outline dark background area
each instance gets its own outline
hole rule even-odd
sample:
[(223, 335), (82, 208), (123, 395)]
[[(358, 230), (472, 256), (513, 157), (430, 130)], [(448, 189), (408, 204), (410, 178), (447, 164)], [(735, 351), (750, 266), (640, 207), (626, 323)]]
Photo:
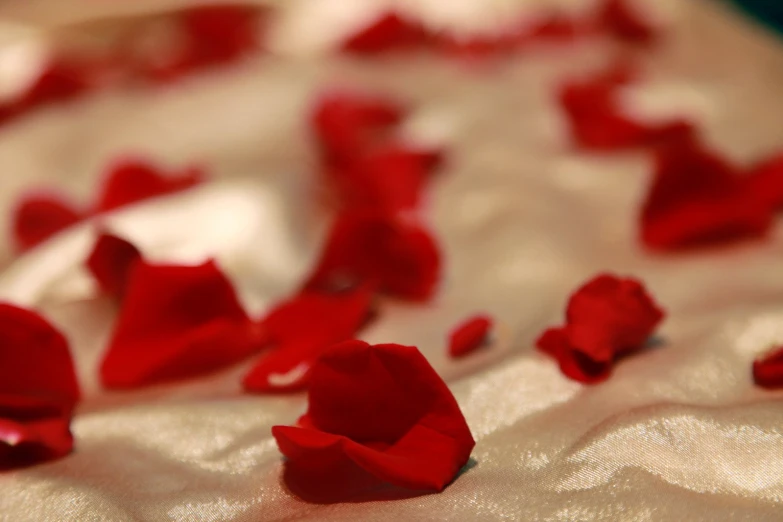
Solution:
[(752, 16), (779, 32), (783, 33), (783, 0), (731, 0)]

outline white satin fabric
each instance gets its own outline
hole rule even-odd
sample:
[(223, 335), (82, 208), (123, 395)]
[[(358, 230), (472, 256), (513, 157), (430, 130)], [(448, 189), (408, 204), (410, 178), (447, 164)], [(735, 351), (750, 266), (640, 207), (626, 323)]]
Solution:
[[(783, 407), (780, 394), (755, 389), (749, 376), (752, 359), (783, 340), (783, 227), (766, 240), (700, 253), (657, 256), (642, 252), (635, 239), (637, 210), (649, 178), (649, 163), (643, 154), (588, 156), (571, 150), (550, 87), (563, 75), (600, 66), (612, 51), (598, 43), (530, 52), (514, 60), (473, 69), (441, 59), (420, 57), (365, 61), (345, 58), (267, 57), (162, 90), (99, 94), (82, 102), (46, 110), (0, 130), (0, 209), (5, 214), (22, 187), (48, 179), (86, 200), (104, 163), (118, 153), (140, 151), (171, 165), (203, 160), (217, 180), (189, 193), (141, 204), (106, 218), (104, 225), (136, 241), (150, 258), (194, 262), (213, 255), (237, 285), (248, 308), (258, 313), (294, 288), (314, 259), (330, 217), (318, 207), (314, 157), (305, 122), (306, 108), (319, 88), (336, 83), (396, 94), (411, 101), (414, 111), (405, 131), (413, 138), (444, 144), (449, 163), (432, 184), (426, 211), (444, 249), (444, 277), (436, 301), (424, 306), (388, 301), (364, 339), (417, 345), (451, 386), (477, 441), (471, 464), (444, 493), (330, 505), (309, 504), (290, 494), (281, 480), (282, 460), (269, 431), (272, 425), (293, 422), (305, 409), (304, 395), (257, 397), (242, 395), (238, 381), (252, 362), (207, 378), (135, 392), (107, 393), (96, 384), (96, 367), (115, 312), (110, 303), (97, 297), (81, 265), (94, 237), (93, 223), (74, 228), (15, 261), (0, 276), (0, 298), (39, 309), (65, 331), (72, 344), (86, 396), (72, 425), (78, 443), (72, 455), (59, 461), (0, 475), (0, 520), (12, 522), (346, 520), (380, 521), (425, 520), (608, 520), (653, 521), (780, 520), (783, 516)], [(640, 56), (650, 80), (628, 95), (629, 107), (650, 117), (685, 110), (704, 124), (708, 140), (739, 161), (750, 161), (783, 145), (783, 48), (715, 5), (682, 0), (670, 39), (658, 51)], [(569, 291), (600, 270), (640, 276), (669, 314), (655, 347), (621, 362), (607, 383), (584, 387), (563, 377), (554, 362), (536, 352), (532, 342), (543, 328), (559, 322)], [(445, 353), (446, 331), (458, 321), (479, 310), (491, 313), (499, 322), (492, 346), (463, 360), (450, 360)]]

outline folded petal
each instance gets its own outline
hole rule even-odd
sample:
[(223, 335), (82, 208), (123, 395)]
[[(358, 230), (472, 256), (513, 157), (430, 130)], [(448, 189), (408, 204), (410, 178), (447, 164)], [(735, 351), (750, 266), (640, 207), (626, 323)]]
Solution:
[(536, 342), (538, 348), (557, 360), (563, 373), (570, 378), (585, 383), (594, 383), (607, 379), (614, 364), (619, 358), (644, 347), (649, 338), (663, 319), (664, 314), (639, 281), (629, 278), (620, 278), (606, 273), (596, 277), (581, 287), (571, 296), (566, 311), (566, 326), (547, 329)]
[[(289, 464), (321, 476), (323, 467), (334, 466), (336, 471), (343, 471), (342, 459), (347, 458), (376, 479), (404, 488), (420, 490), (441, 490), (452, 480), (467, 461), (475, 443), (457, 403), (446, 385), (416, 348), (393, 345), (371, 346), (360, 341), (351, 341), (334, 347), (322, 356), (312, 370), (308, 413), (299, 421), (304, 428), (274, 427), (273, 433), (281, 450), (289, 459)], [(334, 480), (341, 480), (339, 474), (335, 473)]]

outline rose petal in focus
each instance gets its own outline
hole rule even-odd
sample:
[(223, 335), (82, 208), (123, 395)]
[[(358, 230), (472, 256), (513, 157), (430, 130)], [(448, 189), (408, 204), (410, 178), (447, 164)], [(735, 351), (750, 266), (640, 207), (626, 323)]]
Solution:
[(614, 362), (620, 357), (643, 347), (665, 315), (638, 280), (629, 278), (625, 279), (603, 273), (581, 287), (571, 296), (566, 311), (566, 323), (564, 327), (548, 329), (537, 340), (538, 348), (557, 359), (564, 374), (573, 379), (587, 383), (598, 382), (607, 378)]
[(457, 403), (446, 385), (416, 348), (390, 344), (373, 346), (360, 341), (351, 341), (332, 348), (318, 361), (312, 371), (308, 411), (300, 420), (300, 427), (275, 426), (272, 431), (282, 453), (288, 458), (287, 467), (295, 473), (299, 489), (319, 489), (326, 477), (332, 485), (344, 483), (351, 489), (374, 485), (379, 481), (406, 489), (441, 491), (467, 462), (475, 443)]

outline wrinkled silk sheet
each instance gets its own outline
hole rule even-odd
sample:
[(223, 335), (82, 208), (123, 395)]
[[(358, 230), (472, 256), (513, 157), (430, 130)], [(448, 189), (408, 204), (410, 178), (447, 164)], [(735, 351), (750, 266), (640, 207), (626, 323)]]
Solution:
[[(304, 125), (307, 105), (321, 86), (339, 83), (394, 93), (411, 100), (415, 109), (407, 131), (413, 138), (445, 145), (450, 162), (431, 188), (427, 211), (444, 247), (446, 263), (441, 292), (433, 303), (422, 307), (388, 301), (364, 339), (417, 345), (450, 385), (478, 442), (470, 466), (441, 494), (330, 505), (309, 504), (289, 494), (281, 480), (282, 460), (270, 432), (271, 425), (293, 422), (305, 409), (304, 396), (256, 397), (241, 394), (238, 381), (248, 365), (191, 382), (126, 393), (103, 393), (96, 384), (95, 369), (114, 314), (109, 302), (97, 298), (80, 265), (95, 235), (91, 225), (74, 228), (10, 264), (0, 276), (0, 298), (38, 308), (67, 332), (87, 395), (72, 425), (78, 442), (74, 454), (60, 461), (0, 475), (0, 520), (13, 522), (347, 520), (377, 521), (440, 520), (750, 520), (783, 520), (783, 406), (780, 394), (755, 389), (750, 378), (751, 359), (783, 340), (783, 227), (769, 241), (692, 254), (655, 256), (644, 253), (635, 242), (635, 216), (648, 179), (648, 160), (641, 154), (593, 157), (571, 151), (550, 88), (558, 77), (598, 66), (609, 56), (599, 44), (537, 52), (477, 71), (446, 60), (425, 57), (365, 61), (314, 55), (331, 41), (325, 29), (313, 36), (312, 26), (351, 25), (351, 1), (286, 3), (274, 41), (280, 52), (164, 90), (101, 93), (82, 102), (39, 112), (0, 131), (0, 209), (4, 218), (22, 187), (43, 182), (55, 183), (80, 199), (89, 195), (102, 165), (117, 153), (139, 151), (172, 165), (198, 160), (211, 166), (215, 181), (189, 193), (134, 206), (108, 218), (106, 225), (136, 241), (154, 259), (195, 261), (214, 255), (237, 284), (249, 308), (259, 312), (295, 288), (316, 254), (329, 218), (317, 205), (314, 153)], [(740, 161), (749, 161), (783, 145), (783, 48), (717, 5), (683, 0), (666, 13), (672, 36), (660, 50), (641, 58), (651, 80), (628, 94), (630, 107), (652, 117), (687, 111), (706, 126), (709, 141)], [(588, 388), (563, 378), (553, 361), (535, 352), (533, 340), (545, 326), (559, 322), (569, 290), (603, 269), (641, 277), (669, 313), (655, 347), (621, 362), (609, 382)], [(491, 348), (456, 362), (445, 357), (445, 333), (455, 322), (478, 310), (496, 315), (499, 330)], [(71, 23), (120, 2), (54, 1), (74, 8), (46, 10), (47, 1), (0, 2), (0, 15), (29, 21), (46, 14), (45, 24)], [(517, 1), (483, 3), (501, 12)], [(431, 19), (457, 23), (433, 8)]]

